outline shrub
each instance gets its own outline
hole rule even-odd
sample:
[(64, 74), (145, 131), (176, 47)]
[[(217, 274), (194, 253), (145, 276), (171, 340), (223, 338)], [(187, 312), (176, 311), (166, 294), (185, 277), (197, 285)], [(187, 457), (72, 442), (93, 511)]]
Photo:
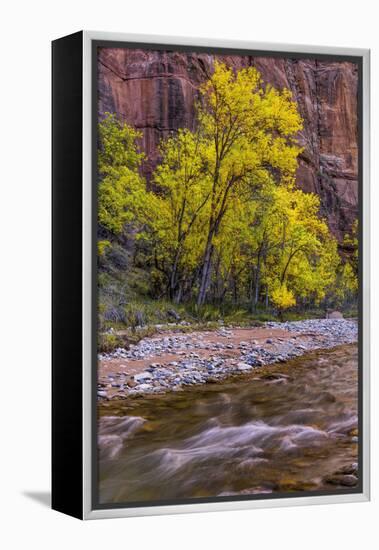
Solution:
[(105, 309), (103, 316), (104, 316), (104, 320), (116, 323), (126, 323), (127, 318), (124, 309), (121, 307), (109, 306), (109, 307)]
[(123, 347), (124, 343), (121, 337), (113, 333), (100, 333), (98, 340), (98, 352), (108, 353), (119, 347)]

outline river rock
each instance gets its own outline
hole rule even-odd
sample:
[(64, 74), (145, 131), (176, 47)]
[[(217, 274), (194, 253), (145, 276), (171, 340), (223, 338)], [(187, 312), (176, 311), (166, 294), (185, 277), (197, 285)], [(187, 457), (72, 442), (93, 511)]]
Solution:
[(341, 312), (337, 311), (333, 311), (333, 312), (327, 314), (327, 319), (343, 319), (343, 314)]
[(243, 362), (239, 362), (237, 365), (238, 370), (241, 371), (250, 371), (252, 370), (252, 366), (248, 364)]
[(285, 380), (289, 379), (289, 376), (281, 373), (269, 373), (262, 375), (261, 378), (267, 380)]
[(351, 463), (353, 464), (349, 465), (343, 467), (336, 472), (336, 473), (341, 474), (357, 475), (358, 471), (358, 463)]
[(357, 485), (358, 481), (358, 478), (354, 475), (347, 474), (345, 475), (336, 473), (331, 476), (327, 476), (324, 480), (326, 483), (334, 485), (340, 485), (349, 487), (353, 487)]
[(137, 383), (141, 383), (152, 378), (152, 374), (149, 372), (144, 372), (134, 375), (134, 379)]
[(141, 383), (143, 384), (140, 384), (135, 388), (139, 391), (143, 391), (143, 392), (154, 389), (153, 388), (153, 385), (145, 383)]
[[(99, 354), (99, 359), (118, 359), (121, 355), (131, 362), (167, 354), (177, 354), (177, 360), (166, 363), (151, 362), (141, 373), (125, 377), (112, 373), (104, 375), (99, 382), (99, 398), (107, 398), (107, 392), (111, 386), (120, 390), (124, 387), (125, 395), (141, 395), (144, 391), (151, 392), (150, 387), (170, 389), (182, 385), (200, 384), (222, 380), (229, 376), (246, 374), (262, 366), (285, 362), (294, 357), (299, 357), (311, 350), (332, 348), (341, 344), (349, 344), (357, 341), (358, 330), (356, 321), (345, 319), (309, 319), (304, 321), (288, 322), (269, 322), (264, 325), (269, 328), (279, 328), (288, 332), (288, 338), (275, 339), (275, 346), (267, 346), (266, 343), (273, 342), (273, 338), (262, 339), (263, 343), (259, 345), (257, 341), (234, 343), (218, 342), (216, 346), (207, 343), (207, 339), (213, 339), (215, 335), (231, 338), (237, 337), (237, 332), (232, 329), (212, 330), (200, 333), (160, 335), (150, 338), (141, 339), (138, 344), (131, 346), (129, 350), (119, 348), (109, 354)], [(330, 393), (323, 391), (319, 396), (319, 404), (334, 402), (335, 397)], [(270, 374), (272, 381), (284, 382), (287, 378), (279, 373)], [(195, 352), (198, 348), (215, 350), (201, 356)], [(334, 473), (338, 475), (355, 475), (355, 470)], [(226, 353), (222, 350), (231, 349), (233, 345), (236, 353)], [(352, 432), (348, 434), (356, 440), (356, 434)]]

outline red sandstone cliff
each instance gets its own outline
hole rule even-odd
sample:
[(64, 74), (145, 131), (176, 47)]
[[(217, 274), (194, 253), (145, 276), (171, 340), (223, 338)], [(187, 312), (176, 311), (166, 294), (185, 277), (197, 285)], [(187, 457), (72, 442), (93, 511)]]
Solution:
[[(300, 144), (305, 148), (300, 158), (297, 181), (302, 190), (316, 192), (321, 198), (322, 212), (327, 218), (331, 230), (341, 240), (345, 232), (349, 230), (358, 210), (357, 93), (358, 72), (354, 63), (241, 56), (217, 56), (236, 68), (253, 64), (261, 73), (264, 80), (279, 88), (286, 87), (291, 90), (304, 120), (304, 128), (299, 137)], [(194, 101), (198, 94), (198, 87), (211, 73), (215, 55), (178, 52), (154, 51), (102, 48), (99, 53), (98, 77), (99, 113), (114, 112), (143, 132), (142, 147), (149, 158), (144, 168), (146, 176), (150, 175), (158, 159), (157, 146), (162, 137), (181, 127), (194, 127)]]

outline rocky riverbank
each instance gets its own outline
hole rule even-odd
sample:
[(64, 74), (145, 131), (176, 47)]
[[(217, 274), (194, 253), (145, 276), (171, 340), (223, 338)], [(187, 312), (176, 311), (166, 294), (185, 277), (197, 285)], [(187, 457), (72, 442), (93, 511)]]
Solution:
[(128, 349), (120, 348), (109, 354), (99, 354), (98, 400), (121, 399), (149, 394), (163, 393), (169, 391), (180, 391), (187, 386), (220, 381), (228, 377), (249, 373), (266, 365), (282, 363), (316, 349), (328, 349), (344, 344), (356, 343), (358, 336), (358, 329), (356, 320), (334, 319), (316, 319), (294, 322), (268, 322), (261, 328), (222, 327), (217, 330), (182, 334), (173, 332), (142, 339), (138, 344), (132, 346)]

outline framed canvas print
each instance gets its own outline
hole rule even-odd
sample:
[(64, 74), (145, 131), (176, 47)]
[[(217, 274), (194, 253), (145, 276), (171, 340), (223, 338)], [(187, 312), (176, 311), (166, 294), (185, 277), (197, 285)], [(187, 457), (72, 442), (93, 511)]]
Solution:
[(53, 495), (53, 508), (81, 519), (291, 505), (363, 501), (369, 496), (369, 50), (81, 32), (53, 41)]

